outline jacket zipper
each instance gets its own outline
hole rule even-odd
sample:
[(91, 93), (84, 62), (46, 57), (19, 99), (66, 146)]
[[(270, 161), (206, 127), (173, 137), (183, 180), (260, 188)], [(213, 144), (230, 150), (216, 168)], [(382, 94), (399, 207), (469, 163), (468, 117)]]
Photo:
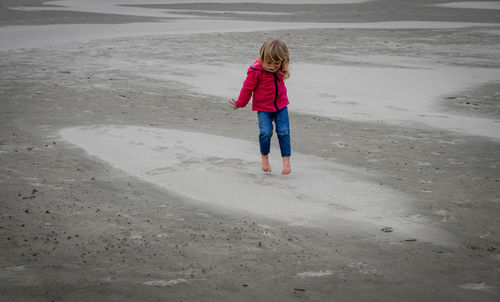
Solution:
[(274, 80), (275, 86), (275, 95), (274, 104), (276, 111), (279, 111), (277, 104), (278, 94), (278, 83), (279, 79), (276, 73), (273, 73)]

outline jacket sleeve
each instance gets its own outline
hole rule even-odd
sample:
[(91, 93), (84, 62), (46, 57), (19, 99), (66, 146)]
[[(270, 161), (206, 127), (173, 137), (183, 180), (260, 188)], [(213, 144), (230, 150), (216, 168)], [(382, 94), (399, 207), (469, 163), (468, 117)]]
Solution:
[(245, 107), (249, 102), (256, 87), (257, 88), (259, 71), (253, 69), (249, 69), (247, 73), (247, 76), (244, 82), (237, 101), (237, 105), (240, 107)]

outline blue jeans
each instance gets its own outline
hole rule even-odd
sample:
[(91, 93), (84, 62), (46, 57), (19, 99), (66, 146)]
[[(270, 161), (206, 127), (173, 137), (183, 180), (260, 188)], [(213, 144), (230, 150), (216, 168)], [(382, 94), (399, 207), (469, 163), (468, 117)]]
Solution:
[(276, 112), (258, 112), (259, 135), (260, 151), (262, 155), (266, 155), (270, 153), (271, 138), (273, 134), (273, 119), (276, 125), (276, 134), (277, 132), (282, 157), (287, 157), (291, 155), (290, 132), (289, 120), (288, 111), (287, 107), (286, 107)]

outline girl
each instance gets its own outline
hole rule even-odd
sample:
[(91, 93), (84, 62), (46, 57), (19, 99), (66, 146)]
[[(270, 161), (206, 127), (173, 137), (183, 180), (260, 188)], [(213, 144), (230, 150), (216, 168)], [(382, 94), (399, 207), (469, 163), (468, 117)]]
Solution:
[(264, 172), (271, 172), (268, 156), (270, 149), (271, 138), (273, 133), (273, 120), (275, 122), (283, 163), (283, 168), (281, 174), (284, 175), (291, 173), (290, 158), (291, 152), (289, 119), (287, 105), (289, 104), (284, 79), (289, 78), (290, 74), (288, 69), (289, 61), (289, 54), (286, 44), (278, 39), (268, 39), (262, 46), (260, 50), (260, 57), (251, 66), (247, 71), (247, 75), (237, 101), (233, 99), (230, 102), (232, 108), (237, 109), (241, 107), (245, 107), (252, 97), (252, 110), (257, 111), (259, 128), (259, 139), (262, 162), (261, 167)]

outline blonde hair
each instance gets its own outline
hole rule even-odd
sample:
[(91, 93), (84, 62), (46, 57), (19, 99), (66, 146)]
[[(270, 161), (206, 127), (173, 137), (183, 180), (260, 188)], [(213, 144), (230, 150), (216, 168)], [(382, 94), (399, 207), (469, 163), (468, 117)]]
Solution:
[(288, 49), (285, 43), (278, 39), (269, 38), (262, 46), (260, 50), (260, 56), (261, 64), (270, 60), (274, 62), (281, 62), (281, 66), (279, 71), (283, 74), (284, 78), (286, 79), (290, 77), (289, 66), (289, 54)]

